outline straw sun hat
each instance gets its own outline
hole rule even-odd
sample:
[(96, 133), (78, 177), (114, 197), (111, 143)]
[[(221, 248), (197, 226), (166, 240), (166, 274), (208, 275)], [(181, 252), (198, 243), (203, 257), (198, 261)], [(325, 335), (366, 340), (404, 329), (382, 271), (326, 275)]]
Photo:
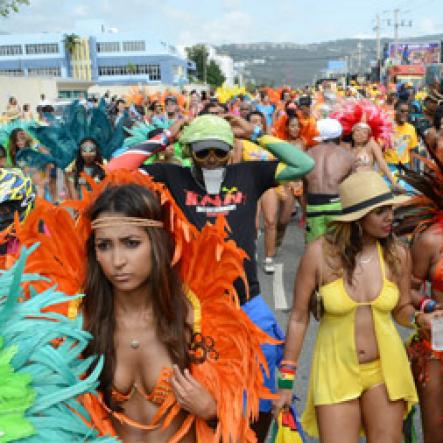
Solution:
[(342, 208), (341, 215), (334, 218), (338, 221), (349, 222), (359, 220), (374, 209), (383, 206), (403, 204), (411, 198), (407, 196), (394, 196), (394, 195), (382, 177), (376, 171), (361, 171), (351, 175), (339, 185), (339, 191)]

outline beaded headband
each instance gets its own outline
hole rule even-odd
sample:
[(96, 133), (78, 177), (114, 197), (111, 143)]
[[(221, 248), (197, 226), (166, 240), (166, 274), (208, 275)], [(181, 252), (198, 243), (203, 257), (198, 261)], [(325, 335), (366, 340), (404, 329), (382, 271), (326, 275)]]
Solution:
[(91, 224), (92, 229), (97, 229), (101, 228), (114, 227), (118, 225), (126, 225), (142, 227), (148, 227), (163, 228), (164, 225), (162, 221), (155, 220), (135, 217), (115, 216), (117, 217), (110, 216), (106, 216), (94, 220)]

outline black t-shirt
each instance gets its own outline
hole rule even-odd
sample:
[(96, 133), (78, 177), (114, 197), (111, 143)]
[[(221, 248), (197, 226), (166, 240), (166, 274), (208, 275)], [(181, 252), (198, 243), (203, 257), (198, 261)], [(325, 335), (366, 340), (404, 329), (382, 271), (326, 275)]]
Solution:
[[(255, 258), (256, 248), (255, 244), (256, 232), (255, 222), (257, 207), (257, 201), (266, 190), (278, 184), (274, 179), (278, 161), (249, 161), (226, 166), (226, 174), (221, 187), (221, 192), (216, 195), (208, 195), (203, 185), (196, 180), (192, 174), (191, 169), (176, 165), (160, 163), (142, 166), (143, 170), (148, 173), (158, 182), (164, 183), (170, 191), (174, 199), (183, 211), (188, 220), (200, 230), (209, 222), (214, 223), (217, 215), (224, 214), (231, 229), (230, 237), (248, 254), (250, 260), (245, 260), (245, 269), (248, 281), (251, 298), (259, 294), (260, 290), (256, 270), (256, 262)], [(242, 305), (247, 301), (245, 289), (239, 278), (235, 285)]]

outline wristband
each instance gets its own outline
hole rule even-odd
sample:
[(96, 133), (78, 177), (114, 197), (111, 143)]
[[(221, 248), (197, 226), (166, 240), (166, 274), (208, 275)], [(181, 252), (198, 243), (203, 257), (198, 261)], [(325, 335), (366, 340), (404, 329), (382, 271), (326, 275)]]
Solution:
[(286, 365), (293, 366), (297, 367), (297, 362), (292, 360), (282, 360), (280, 365), (283, 366), (288, 366)]
[(279, 371), (280, 373), (278, 379), (278, 388), (281, 389), (293, 389), (296, 372), (295, 369), (293, 369), (283, 366), (281, 366)]
[(166, 128), (163, 132), (161, 139), (161, 141), (162, 145), (167, 146), (172, 140), (172, 132), (167, 129)]
[(251, 141), (255, 141), (264, 134), (260, 126), (255, 126), (252, 134), (250, 138)]
[(411, 315), (410, 322), (411, 326), (416, 329), (419, 329), (420, 327), (417, 322), (417, 316), (423, 312), (419, 311), (413, 311), (415, 312)]
[(283, 360), (280, 365), (279, 368), (280, 369), (284, 368), (292, 370), (293, 370), (295, 373), (297, 369), (297, 365), (296, 362), (288, 360)]

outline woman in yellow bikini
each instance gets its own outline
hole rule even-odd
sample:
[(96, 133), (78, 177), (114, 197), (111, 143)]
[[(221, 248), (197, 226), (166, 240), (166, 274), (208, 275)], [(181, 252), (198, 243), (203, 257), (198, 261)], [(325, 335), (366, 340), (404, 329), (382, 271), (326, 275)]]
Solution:
[[(393, 205), (406, 201), (406, 196), (394, 197), (382, 177), (373, 171), (362, 171), (349, 176), (339, 187), (343, 214), (338, 217), (329, 234), (308, 245), (299, 267), (294, 290), (294, 302), (289, 321), (280, 386), (289, 387), (284, 375), (295, 371), (309, 321), (309, 300), (317, 289), (323, 304), (324, 313), (321, 319), (312, 364), (307, 404), (302, 418), (306, 433), (319, 437), (322, 443), (357, 443), (362, 427), (369, 442), (400, 443), (403, 418), (418, 399), (404, 346), (391, 318), (406, 327), (420, 326), (428, 328), (433, 315), (415, 311), (410, 299), (410, 264), (407, 252), (392, 234)], [(292, 389), (280, 389), (280, 400), (275, 402), (275, 413), (291, 402)]]

